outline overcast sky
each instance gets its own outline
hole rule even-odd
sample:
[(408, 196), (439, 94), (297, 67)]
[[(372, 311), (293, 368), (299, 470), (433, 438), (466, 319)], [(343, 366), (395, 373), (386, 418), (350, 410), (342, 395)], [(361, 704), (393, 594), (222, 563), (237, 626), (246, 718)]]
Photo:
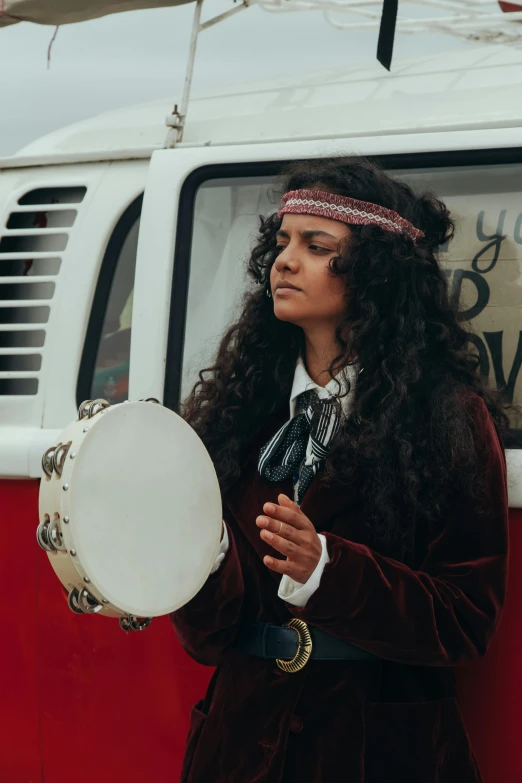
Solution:
[[(54, 28), (24, 23), (0, 29), (0, 156), (9, 155), (32, 140), (52, 130), (112, 108), (163, 98), (180, 100), (194, 5), (173, 8), (131, 12), (59, 28), (52, 50), (51, 68), (47, 70), (47, 50)], [(377, 30), (345, 32), (330, 27), (319, 12), (273, 14), (254, 6), (202, 33), (199, 41), (193, 94), (201, 94), (229, 84), (274, 77), (280, 74), (367, 61), (375, 58)], [(395, 58), (425, 53), (478, 46), (449, 36), (418, 33), (414, 36), (400, 35), (396, 39)], [(233, 6), (231, 0), (206, 0), (203, 17)]]

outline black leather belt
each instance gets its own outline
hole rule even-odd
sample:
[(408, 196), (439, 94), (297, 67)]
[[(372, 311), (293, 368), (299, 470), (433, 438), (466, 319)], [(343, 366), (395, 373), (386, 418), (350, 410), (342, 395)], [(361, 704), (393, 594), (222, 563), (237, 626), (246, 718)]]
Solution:
[(236, 645), (240, 652), (257, 656), (266, 659), (275, 659), (278, 667), (284, 671), (293, 673), (303, 668), (309, 660), (381, 659), (376, 656), (317, 628), (309, 627), (304, 621), (293, 618), (286, 626), (279, 626), (268, 623), (256, 623), (244, 624), (241, 628)]

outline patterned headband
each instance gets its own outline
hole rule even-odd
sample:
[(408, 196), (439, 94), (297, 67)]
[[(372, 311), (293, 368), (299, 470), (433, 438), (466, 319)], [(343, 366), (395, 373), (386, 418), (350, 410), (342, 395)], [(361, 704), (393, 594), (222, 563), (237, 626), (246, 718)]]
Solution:
[(318, 190), (301, 189), (288, 192), (283, 196), (281, 206), (278, 213), (279, 218), (286, 213), (308, 214), (320, 216), (354, 225), (375, 225), (387, 230), (399, 233), (404, 233), (414, 240), (425, 235), (424, 233), (394, 211), (375, 204)]

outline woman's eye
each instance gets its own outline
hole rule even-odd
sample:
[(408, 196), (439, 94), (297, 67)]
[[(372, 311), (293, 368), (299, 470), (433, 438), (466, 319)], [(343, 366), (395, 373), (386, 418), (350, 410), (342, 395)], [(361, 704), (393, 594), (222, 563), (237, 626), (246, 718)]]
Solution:
[[(331, 249), (315, 245), (308, 245), (308, 249), (314, 253), (318, 253), (322, 254), (334, 252)], [(276, 245), (275, 251), (278, 254), (285, 250), (287, 246), (285, 245)]]

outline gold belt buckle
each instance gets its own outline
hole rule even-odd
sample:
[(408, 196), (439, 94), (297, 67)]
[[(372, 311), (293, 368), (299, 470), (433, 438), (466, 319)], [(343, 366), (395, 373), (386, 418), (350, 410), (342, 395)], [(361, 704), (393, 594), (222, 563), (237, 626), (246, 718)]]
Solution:
[(294, 618), (284, 625), (291, 628), (296, 631), (298, 638), (298, 648), (294, 657), (290, 660), (275, 659), (277, 666), (283, 671), (290, 673), (294, 673), (302, 669), (308, 661), (312, 652), (312, 639), (308, 625), (304, 621)]

